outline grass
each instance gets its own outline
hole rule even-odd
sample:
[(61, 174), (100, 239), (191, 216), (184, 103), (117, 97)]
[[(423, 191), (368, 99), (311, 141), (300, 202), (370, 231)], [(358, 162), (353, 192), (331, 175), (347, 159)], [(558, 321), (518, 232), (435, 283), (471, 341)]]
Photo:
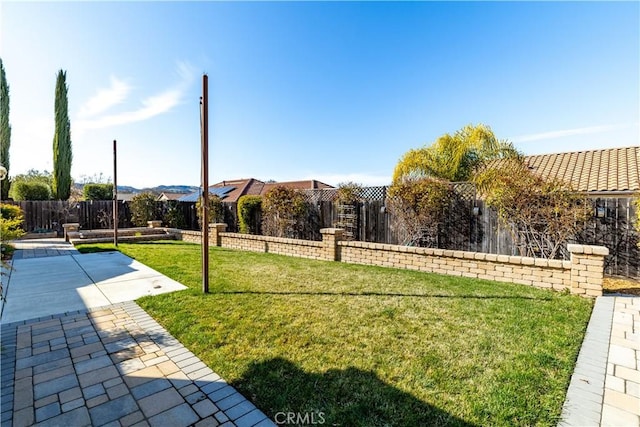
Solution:
[[(138, 303), (194, 353), (272, 418), (278, 411), (320, 414), (327, 425), (355, 426), (422, 425), (555, 425), (558, 421), (566, 391), (592, 308), (591, 300), (517, 285), (392, 269), (361, 266), (211, 248), (210, 294), (201, 294), (200, 246), (181, 242), (154, 242), (119, 245), (120, 251), (190, 287), (185, 291), (139, 299)], [(83, 251), (108, 250), (109, 244), (78, 248)]]

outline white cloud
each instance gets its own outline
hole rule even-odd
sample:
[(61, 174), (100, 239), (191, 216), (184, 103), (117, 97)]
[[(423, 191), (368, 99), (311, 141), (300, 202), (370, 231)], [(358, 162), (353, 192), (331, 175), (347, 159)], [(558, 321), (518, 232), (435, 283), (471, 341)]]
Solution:
[(622, 129), (631, 125), (603, 125), (601, 126), (594, 126), (571, 129), (563, 130), (559, 130), (533, 134), (523, 135), (511, 138), (510, 140), (517, 143), (520, 142), (526, 142), (553, 139), (576, 135), (581, 135), (599, 133)]
[[(187, 62), (177, 62), (177, 73), (180, 79), (176, 85), (156, 95), (150, 96), (142, 100), (139, 108), (131, 111), (88, 118), (85, 111), (83, 119), (77, 120), (72, 128), (77, 135), (87, 130), (106, 128), (145, 120), (170, 111), (181, 102), (184, 94), (193, 82), (195, 74), (194, 69)], [(100, 91), (84, 105), (92, 105), (93, 110), (89, 109), (95, 115), (96, 111), (101, 112), (105, 111), (105, 106), (112, 107), (114, 101), (123, 102), (131, 88), (127, 85), (123, 86), (116, 78), (116, 85), (112, 79), (111, 89)]]
[(146, 120), (169, 111), (174, 107), (179, 104), (182, 96), (182, 90), (172, 89), (157, 95), (142, 100), (142, 107), (136, 110), (132, 111), (109, 115), (87, 120), (79, 120), (76, 125), (76, 131), (105, 128)]
[(131, 86), (124, 81), (112, 76), (111, 75), (110, 82), (111, 84), (109, 88), (101, 89), (82, 106), (78, 115), (78, 118), (82, 119), (94, 116), (108, 110), (110, 108), (123, 102), (131, 91)]

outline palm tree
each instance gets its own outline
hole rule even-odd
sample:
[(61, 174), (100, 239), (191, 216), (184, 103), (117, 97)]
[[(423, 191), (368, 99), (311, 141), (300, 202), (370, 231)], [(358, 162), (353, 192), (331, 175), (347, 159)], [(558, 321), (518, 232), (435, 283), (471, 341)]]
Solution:
[(394, 169), (393, 183), (426, 177), (445, 179), (451, 181), (466, 181), (472, 179), (475, 170), (483, 163), (491, 160), (507, 158), (521, 158), (521, 155), (511, 143), (505, 140), (498, 140), (490, 128), (482, 123), (475, 126), (468, 125), (457, 131), (452, 135), (446, 134), (438, 138), (434, 144), (417, 149), (412, 149), (403, 155)]

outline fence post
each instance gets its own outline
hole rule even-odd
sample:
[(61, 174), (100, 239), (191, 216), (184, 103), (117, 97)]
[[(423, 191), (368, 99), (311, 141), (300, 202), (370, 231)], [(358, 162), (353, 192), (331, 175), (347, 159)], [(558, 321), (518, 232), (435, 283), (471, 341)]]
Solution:
[(573, 244), (568, 244), (567, 248), (571, 255), (571, 293), (591, 297), (601, 296), (603, 289), (604, 267), (604, 259), (609, 253), (608, 248), (601, 246), (596, 246)]
[(227, 228), (227, 224), (223, 223), (210, 223), (209, 226), (209, 234), (210, 238), (208, 244), (220, 247), (222, 245), (221, 238), (221, 233), (225, 232)]
[(340, 261), (340, 252), (338, 242), (342, 240), (344, 230), (337, 228), (324, 228), (320, 230), (322, 237), (322, 241), (324, 246), (325, 256), (325, 260), (336, 261)]

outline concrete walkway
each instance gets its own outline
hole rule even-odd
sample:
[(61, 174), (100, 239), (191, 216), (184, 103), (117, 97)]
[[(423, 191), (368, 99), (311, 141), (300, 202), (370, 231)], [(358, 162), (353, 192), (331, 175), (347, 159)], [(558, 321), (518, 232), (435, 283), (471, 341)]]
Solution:
[(56, 240), (18, 242), (6, 291), (7, 301), (1, 317), (0, 398), (0, 421), (2, 425), (23, 426), (134, 426), (274, 426), (273, 422), (182, 345), (132, 301), (141, 296), (183, 289), (182, 285), (119, 253), (101, 253), (81, 255), (70, 245)]

